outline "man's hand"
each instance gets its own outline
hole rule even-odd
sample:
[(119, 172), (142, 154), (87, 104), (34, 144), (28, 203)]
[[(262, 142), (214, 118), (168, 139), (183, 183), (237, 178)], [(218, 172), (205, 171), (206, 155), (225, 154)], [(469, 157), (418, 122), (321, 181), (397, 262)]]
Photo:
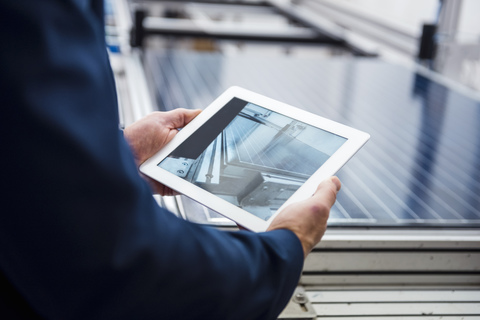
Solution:
[[(175, 136), (179, 128), (183, 128), (187, 124), (201, 112), (201, 110), (176, 109), (168, 112), (154, 112), (125, 128), (124, 135), (134, 154), (137, 166), (139, 166), (163, 147)], [(162, 195), (170, 195), (174, 194), (172, 190), (157, 182), (149, 178), (144, 176), (156, 192)]]
[(321, 239), (327, 227), (327, 222), (330, 210), (336, 200), (336, 196), (341, 187), (341, 183), (337, 177), (333, 177), (322, 182), (318, 187), (314, 195), (308, 199), (297, 203), (292, 204), (285, 208), (272, 222), (268, 230), (283, 229), (288, 229), (294, 232), (300, 240), (304, 251), (304, 259), (308, 255), (313, 248)]

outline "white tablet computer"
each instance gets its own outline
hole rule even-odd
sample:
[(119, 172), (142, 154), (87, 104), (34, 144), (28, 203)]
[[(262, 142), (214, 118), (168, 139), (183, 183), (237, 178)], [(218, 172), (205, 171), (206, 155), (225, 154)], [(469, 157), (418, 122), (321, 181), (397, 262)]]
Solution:
[(221, 95), (184, 128), (159, 152), (143, 164), (140, 168), (141, 172), (167, 186), (195, 200), (246, 228), (255, 231), (265, 231), (278, 212), (291, 203), (305, 199), (312, 195), (320, 182), (336, 173), (366, 142), (370, 138), (368, 134), (308, 112), (238, 87), (232, 87)]

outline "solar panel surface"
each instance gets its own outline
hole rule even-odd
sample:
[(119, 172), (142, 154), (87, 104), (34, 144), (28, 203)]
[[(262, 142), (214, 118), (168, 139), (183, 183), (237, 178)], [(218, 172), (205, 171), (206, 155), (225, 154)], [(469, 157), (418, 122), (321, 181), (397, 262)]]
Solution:
[(480, 226), (480, 102), (406, 68), (375, 59), (320, 59), (285, 57), (265, 57), (249, 55), (226, 56), (218, 53), (203, 53), (184, 51), (146, 51), (145, 66), (160, 110), (168, 110), (176, 107), (203, 108), (228, 87), (235, 85), (240, 86), (356, 128), (371, 134), (371, 141), (337, 174), (344, 184), (331, 214), (330, 225), (365, 226), (434, 226), (465, 227)]

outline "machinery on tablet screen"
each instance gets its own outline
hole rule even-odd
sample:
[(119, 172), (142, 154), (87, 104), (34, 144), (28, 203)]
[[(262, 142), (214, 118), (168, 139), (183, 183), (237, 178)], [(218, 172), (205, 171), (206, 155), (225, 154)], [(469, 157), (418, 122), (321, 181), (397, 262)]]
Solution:
[(343, 144), (346, 139), (253, 104), (249, 103), (200, 155), (195, 159), (178, 156), (168, 156), (159, 166), (192, 183), (257, 216), (266, 220)]

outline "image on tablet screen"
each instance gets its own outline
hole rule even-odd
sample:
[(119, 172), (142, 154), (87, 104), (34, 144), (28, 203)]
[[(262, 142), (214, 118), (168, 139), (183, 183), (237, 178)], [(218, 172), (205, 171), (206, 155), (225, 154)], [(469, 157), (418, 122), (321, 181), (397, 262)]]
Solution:
[(347, 139), (240, 99), (234, 98), (227, 106), (209, 120), (194, 134), (187, 139), (167, 157), (158, 166), (202, 188), (264, 220), (268, 220), (288, 198), (344, 144)]

